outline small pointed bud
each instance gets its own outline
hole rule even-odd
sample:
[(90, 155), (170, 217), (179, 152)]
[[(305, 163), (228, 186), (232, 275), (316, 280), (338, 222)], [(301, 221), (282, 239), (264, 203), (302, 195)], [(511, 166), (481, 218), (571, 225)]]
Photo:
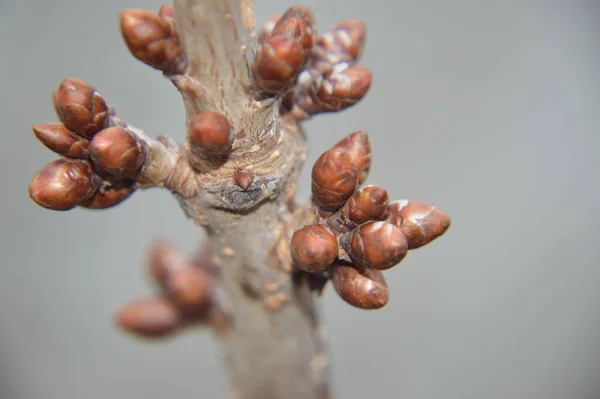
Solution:
[(326, 31), (320, 38), (319, 43), (326, 51), (332, 55), (334, 63), (343, 62), (355, 62), (360, 58), (364, 45), (366, 33), (366, 29), (363, 22), (356, 20), (345, 20)]
[(173, 13), (167, 6), (163, 6), (157, 15), (149, 11), (134, 9), (123, 11), (120, 16), (120, 26), (123, 38), (132, 55), (139, 60), (152, 67), (162, 71), (168, 75), (182, 72), (184, 68), (184, 58), (183, 51), (179, 44), (178, 38), (173, 26), (169, 23), (169, 19)]
[(357, 268), (346, 265), (337, 264), (332, 266), (331, 271), (331, 277), (335, 290), (342, 299), (352, 306), (362, 309), (379, 309), (387, 304), (389, 297), (389, 291), (385, 280), (381, 271), (367, 268)]
[(146, 158), (146, 149), (143, 142), (134, 134), (130, 132), (123, 127), (110, 127), (99, 132), (93, 139), (90, 144), (90, 157), (97, 168), (119, 177), (126, 176), (130, 176), (138, 172), (142, 166)]
[(276, 15), (269, 17), (263, 26), (258, 35), (257, 41), (259, 45), (262, 45), (267, 39), (271, 37), (274, 28), (281, 16), (282, 15)]
[(408, 243), (408, 249), (414, 249), (420, 247), (429, 243), (441, 235), (447, 230), (451, 223), (451, 219), (442, 211), (433, 205), (417, 201), (395, 201), (388, 206), (385, 219), (400, 227), (406, 236)]
[(177, 271), (170, 276), (167, 281), (167, 290), (169, 294), (173, 299), (182, 309), (190, 311), (206, 308), (209, 304), (210, 299), (209, 286), (209, 277), (205, 271), (199, 268), (187, 267)]
[(389, 200), (389, 196), (386, 190), (378, 186), (366, 186), (355, 193), (344, 206), (348, 219), (356, 225), (360, 225), (369, 221), (379, 220), (385, 211)]
[(190, 121), (188, 129), (188, 136), (191, 145), (199, 149), (216, 154), (223, 154), (229, 151), (231, 147), (230, 139), (231, 133), (231, 127), (226, 117), (218, 112), (205, 111), (199, 113)]
[(358, 184), (360, 185), (365, 181), (371, 166), (371, 148), (369, 139), (367, 133), (364, 131), (356, 131), (338, 142), (334, 147), (343, 149), (348, 154), (355, 169), (358, 179)]
[(358, 184), (357, 174), (350, 155), (342, 148), (336, 148), (334, 147), (321, 155), (314, 164), (312, 171), (312, 191), (314, 203), (320, 208), (326, 211), (331, 212), (338, 210), (350, 197), (354, 192)]
[(166, 298), (159, 297), (138, 300), (127, 305), (118, 311), (116, 315), (116, 322), (118, 326), (127, 332), (145, 338), (158, 338), (165, 337), (173, 333), (176, 329), (182, 325), (181, 315), (178, 310), (172, 302)]
[(367, 94), (372, 82), (372, 74), (368, 69), (361, 66), (356, 65), (340, 72), (335, 73), (323, 80), (319, 88), (317, 95), (324, 110), (331, 111), (337, 111), (355, 104), (363, 98)]
[(388, 269), (399, 263), (406, 255), (408, 248), (407, 241), (401, 229), (393, 224), (382, 221), (375, 221), (366, 223), (356, 228), (349, 236), (349, 240), (345, 242), (345, 248), (353, 260), (362, 266), (380, 270)]
[(244, 190), (246, 190), (250, 187), (253, 182), (255, 177), (253, 173), (248, 171), (242, 170), (238, 170), (234, 173), (233, 177), (234, 181), (238, 186)]
[(66, 79), (61, 82), (55, 94), (53, 99), (58, 116), (67, 128), (84, 137), (90, 139), (99, 131), (108, 126), (109, 109), (107, 105), (96, 89), (84, 81), (73, 79)]
[(39, 205), (48, 209), (63, 211), (70, 210), (76, 206), (83, 200), (89, 197), (97, 190), (98, 186), (89, 163), (81, 160), (73, 160), (62, 158), (48, 164), (37, 173), (29, 187), (29, 193), (31, 198)]
[(58, 154), (66, 157), (84, 159), (88, 157), (88, 152), (89, 140), (77, 135), (68, 129), (61, 123), (50, 123), (48, 124), (41, 124), (33, 127), (33, 131), (36, 137), (48, 148)]
[[(273, 37), (281, 35), (296, 38), (294, 39), (299, 40), (304, 50), (310, 52), (315, 42), (314, 33), (314, 17), (312, 13), (308, 8), (297, 6), (293, 6), (286, 11), (278, 20), (273, 29), (271, 36)], [(308, 59), (309, 54), (307, 54)]]
[(324, 271), (336, 258), (338, 254), (338, 245), (336, 237), (328, 228), (318, 224), (303, 227), (294, 233), (291, 240), (291, 257), (297, 267), (304, 271), (312, 273), (319, 273)]
[(134, 193), (135, 189), (131, 187), (124, 187), (122, 188), (112, 188), (101, 191), (100, 190), (95, 193), (89, 198), (84, 200), (77, 205), (81, 207), (91, 209), (105, 209), (117, 206), (118, 205), (127, 199)]
[(284, 36), (277, 36), (269, 39), (260, 47), (255, 62), (254, 75), (256, 87), (265, 93), (276, 94), (293, 83), (300, 71), (302, 66), (306, 61), (305, 53), (302, 46), (299, 41), (293, 38)]

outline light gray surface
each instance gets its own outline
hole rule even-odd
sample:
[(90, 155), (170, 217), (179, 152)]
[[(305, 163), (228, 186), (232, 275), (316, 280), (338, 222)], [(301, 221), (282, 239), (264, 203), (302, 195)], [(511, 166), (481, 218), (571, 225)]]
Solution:
[[(453, 225), (445, 237), (426, 249), (415, 251), (397, 268), (387, 273), (392, 297), (386, 309), (376, 312), (362, 312), (343, 304), (329, 288), (325, 295), (325, 313), (330, 329), (336, 389), (340, 399), (369, 398), (452, 399), (597, 399), (600, 395), (600, 257), (598, 253), (600, 142), (600, 15), (598, 1), (404, 1), (314, 0), (303, 3), (314, 8), (321, 29), (345, 18), (363, 18), (370, 29), (364, 63), (374, 71), (374, 84), (366, 101), (344, 113), (319, 117), (307, 124), (311, 140), (310, 165), (323, 150), (354, 129), (370, 131), (375, 158), (369, 183), (384, 185), (394, 198), (409, 198), (435, 202), (453, 217)], [(177, 93), (160, 75), (132, 59), (121, 42), (117, 22), (118, 10), (131, 7), (159, 8), (159, 1), (0, 1), (0, 91), (2, 211), (0, 282), (0, 399), (226, 398), (226, 387), (219, 365), (219, 350), (207, 334), (188, 334), (164, 345), (140, 343), (115, 331), (111, 323), (111, 312), (127, 300), (151, 292), (141, 268), (148, 243), (155, 237), (167, 237), (191, 251), (200, 235), (166, 192), (141, 192), (117, 209), (100, 213), (78, 210), (58, 214), (36, 207), (27, 197), (27, 186), (34, 173), (54, 156), (34, 140), (29, 126), (54, 120), (49, 97), (62, 77), (81, 77), (98, 87), (123, 118), (153, 134), (168, 133), (182, 141), (184, 112)], [(288, 1), (255, 0), (259, 22), (293, 4)], [(309, 195), (308, 166), (301, 182), (301, 195)]]

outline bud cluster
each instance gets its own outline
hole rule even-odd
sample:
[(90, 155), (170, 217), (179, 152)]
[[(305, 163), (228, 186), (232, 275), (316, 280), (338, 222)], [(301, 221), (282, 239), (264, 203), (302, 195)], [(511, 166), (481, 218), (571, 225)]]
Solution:
[(409, 250), (425, 245), (444, 233), (451, 223), (447, 215), (432, 205), (407, 200), (390, 202), (387, 190), (377, 186), (360, 186), (366, 179), (371, 163), (371, 150), (367, 134), (363, 131), (357, 131), (342, 140), (319, 157), (312, 169), (312, 185), (313, 201), (319, 217), (318, 223), (302, 227), (293, 234), (290, 247), (291, 257), (296, 267), (304, 272), (330, 278), (337, 293), (349, 304), (364, 309), (375, 309), (384, 306), (388, 302), (389, 292), (382, 272), (400, 263)]
[(161, 338), (170, 336), (188, 326), (203, 325), (218, 323), (223, 319), (222, 309), (218, 300), (218, 288), (217, 280), (213, 274), (210, 261), (210, 252), (206, 243), (202, 253), (192, 259), (186, 256), (177, 249), (165, 242), (157, 242), (152, 248), (149, 255), (148, 266), (150, 275), (158, 287), (159, 291), (155, 296), (131, 302), (120, 309), (116, 315), (116, 322), (125, 331), (139, 337), (150, 338)]
[(59, 86), (53, 97), (54, 106), (61, 122), (36, 125), (32, 128), (35, 136), (48, 148), (63, 157), (48, 164), (37, 173), (29, 187), (30, 196), (39, 205), (48, 209), (65, 211), (78, 206), (95, 209), (101, 209), (118, 205), (134, 192), (133, 181), (141, 169), (146, 158), (147, 148), (139, 137), (122, 126), (111, 126), (112, 111), (97, 90), (86, 82), (74, 79), (65, 79)]
[(134, 57), (148, 65), (161, 71), (166, 75), (183, 74), (187, 68), (184, 51), (180, 44), (178, 34), (175, 27), (175, 16), (171, 7), (163, 5), (157, 14), (145, 10), (133, 9), (123, 11), (120, 16), (120, 26), (122, 35), (129, 50)]

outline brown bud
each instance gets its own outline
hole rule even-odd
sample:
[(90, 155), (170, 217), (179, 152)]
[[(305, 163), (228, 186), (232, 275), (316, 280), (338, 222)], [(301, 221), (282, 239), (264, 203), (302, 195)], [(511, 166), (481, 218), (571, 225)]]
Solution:
[(351, 305), (363, 309), (377, 309), (382, 307), (387, 304), (389, 297), (389, 293), (386, 282), (381, 271), (367, 268), (357, 268), (346, 265), (336, 264), (331, 267), (331, 277), (335, 290), (342, 299)]
[(148, 338), (159, 338), (167, 336), (175, 331), (182, 323), (181, 317), (178, 310), (171, 301), (166, 298), (159, 297), (139, 300), (131, 303), (119, 310), (116, 315), (116, 323), (124, 330), (138, 336)]
[(317, 95), (319, 99), (321, 107), (328, 111), (337, 111), (353, 105), (362, 99), (368, 91), (372, 82), (372, 74), (368, 69), (361, 66), (356, 65), (340, 72), (335, 73), (323, 80), (319, 88)]
[(318, 44), (323, 47), (326, 51), (335, 55), (333, 62), (356, 62), (361, 55), (365, 40), (365, 34), (366, 30), (363, 22), (356, 20), (346, 20), (327, 30), (321, 37)]
[(258, 88), (264, 92), (274, 94), (293, 83), (306, 59), (305, 53), (302, 46), (299, 41), (293, 38), (284, 36), (278, 36), (269, 38), (259, 49), (255, 62), (254, 75), (255, 83)]
[(104, 100), (94, 87), (83, 81), (74, 79), (65, 79), (60, 84), (54, 96), (54, 102), (57, 113), (60, 119), (67, 128), (82, 136), (90, 139), (99, 131), (108, 125), (108, 107)]
[(139, 60), (154, 68), (162, 71), (166, 74), (182, 73), (183, 67), (183, 51), (180, 46), (177, 35), (173, 27), (168, 21), (174, 13), (163, 5), (158, 15), (148, 11), (136, 9), (122, 11), (120, 17), (120, 26), (123, 38), (132, 55)]
[(312, 13), (308, 8), (297, 6), (293, 6), (284, 13), (275, 25), (271, 34), (272, 37), (279, 36), (285, 36), (292, 37), (299, 40), (304, 50), (309, 52), (312, 48), (314, 44), (314, 18)]
[(135, 189), (131, 187), (125, 187), (121, 188), (111, 188), (97, 192), (89, 198), (82, 201), (78, 204), (81, 207), (91, 209), (106, 209), (118, 205), (127, 199), (134, 193)]
[(370, 169), (371, 161), (371, 148), (367, 133), (364, 131), (356, 131), (340, 141), (333, 148), (341, 148), (348, 154), (355, 169), (358, 179), (358, 184), (360, 185), (365, 181)]
[(31, 198), (39, 205), (48, 209), (64, 211), (74, 208), (78, 203), (92, 195), (98, 186), (89, 163), (81, 160), (73, 160), (62, 158), (48, 164), (40, 170), (33, 180), (29, 187), (29, 193)]
[(389, 198), (387, 191), (379, 186), (366, 186), (355, 193), (344, 206), (347, 213), (347, 218), (356, 225), (359, 225), (366, 222), (380, 219), (386, 209)]
[(429, 204), (417, 201), (395, 201), (388, 206), (385, 219), (400, 227), (406, 236), (408, 243), (408, 249), (414, 249), (420, 247), (429, 243), (441, 235), (447, 230), (451, 223), (451, 219), (445, 213), (434, 206)]
[(206, 307), (209, 303), (209, 277), (205, 271), (198, 268), (186, 267), (170, 275), (167, 282), (167, 289), (170, 295), (177, 304), (185, 310), (195, 310)]
[(146, 149), (144, 143), (134, 134), (130, 132), (123, 127), (112, 127), (100, 131), (92, 140), (90, 146), (90, 156), (93, 162), (98, 169), (105, 171), (116, 176), (130, 176), (140, 170), (146, 158)]
[(399, 263), (405, 256), (407, 252), (407, 241), (401, 229), (393, 224), (382, 221), (376, 221), (363, 224), (350, 233), (349, 239), (345, 243), (345, 248), (351, 257), (360, 265), (380, 270), (385, 270)]
[(255, 177), (253, 173), (248, 171), (242, 170), (236, 170), (236, 172), (234, 172), (233, 178), (236, 184), (237, 185), (244, 190), (247, 190), (253, 182)]
[(230, 148), (230, 126), (227, 118), (218, 112), (205, 111), (197, 114), (190, 122), (188, 129), (188, 135), (191, 145), (198, 147), (200, 149), (218, 154), (227, 152)]
[(150, 275), (162, 288), (167, 288), (168, 281), (172, 275), (190, 266), (189, 260), (185, 254), (171, 244), (165, 241), (156, 241), (151, 247), (148, 256), (148, 263)]
[(297, 267), (307, 272), (314, 273), (319, 273), (324, 271), (336, 259), (338, 252), (338, 244), (335, 235), (327, 228), (321, 225), (316, 224), (303, 227), (295, 232), (292, 237), (290, 250), (292, 259)]
[(41, 124), (33, 127), (33, 131), (37, 138), (47, 147), (54, 152), (66, 157), (84, 159), (88, 157), (88, 152), (89, 140), (77, 135), (68, 129), (61, 123), (50, 123), (48, 124)]
[(358, 184), (357, 174), (350, 155), (344, 149), (334, 147), (321, 155), (314, 164), (312, 171), (312, 191), (314, 203), (320, 208), (326, 211), (331, 212), (338, 210), (350, 197), (354, 192)]

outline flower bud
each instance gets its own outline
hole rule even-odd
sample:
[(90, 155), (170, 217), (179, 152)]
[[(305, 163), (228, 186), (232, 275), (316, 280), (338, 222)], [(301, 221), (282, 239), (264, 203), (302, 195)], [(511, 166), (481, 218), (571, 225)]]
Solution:
[(190, 122), (188, 129), (188, 136), (191, 145), (205, 151), (209, 151), (219, 155), (229, 151), (231, 145), (230, 141), (231, 129), (230, 125), (226, 117), (218, 112), (206, 111), (198, 113)]
[(66, 157), (84, 159), (88, 157), (88, 152), (89, 140), (75, 134), (68, 129), (61, 123), (50, 123), (48, 124), (41, 124), (33, 127), (33, 131), (37, 138), (48, 148), (58, 154)]
[(268, 39), (264, 44), (260, 46), (255, 62), (254, 75), (256, 85), (261, 91), (271, 94), (276, 94), (286, 87), (293, 83), (306, 60), (305, 52), (300, 42), (292, 37), (282, 36), (276, 36)]
[(304, 7), (294, 6), (287, 10), (276, 23), (271, 34), (272, 37), (279, 36), (283, 36), (292, 37), (299, 41), (306, 53), (307, 51), (306, 57), (307, 59), (314, 44), (314, 18), (311, 11)]
[(166, 288), (168, 284), (168, 281), (172, 275), (188, 267), (189, 267), (189, 261), (186, 255), (171, 244), (165, 241), (156, 241), (152, 246), (148, 254), (148, 264), (150, 275), (161, 287)]
[(321, 155), (314, 164), (312, 171), (312, 191), (314, 203), (320, 208), (326, 211), (331, 212), (338, 210), (350, 197), (354, 192), (358, 184), (357, 174), (350, 155), (342, 148), (338, 148), (334, 147)]
[(388, 269), (397, 264), (405, 257), (408, 247), (407, 241), (401, 229), (391, 223), (380, 221), (376, 221), (363, 224), (354, 230), (346, 241), (344, 247), (351, 257), (354, 260), (360, 265), (380, 270)]
[(34, 178), (29, 187), (29, 193), (31, 198), (39, 205), (48, 209), (64, 211), (74, 208), (78, 203), (92, 195), (97, 190), (98, 185), (94, 178), (90, 164), (86, 161), (61, 158), (48, 164), (42, 168)]
[(348, 219), (356, 225), (362, 224), (366, 222), (380, 219), (386, 209), (389, 198), (387, 191), (379, 186), (366, 186), (355, 193), (344, 206), (344, 209)]
[(104, 100), (94, 87), (83, 81), (74, 79), (66, 79), (62, 81), (54, 95), (54, 102), (57, 113), (60, 119), (67, 128), (84, 137), (90, 139), (99, 131), (108, 125), (108, 107)]
[(93, 194), (91, 197), (80, 202), (77, 206), (90, 209), (107, 209), (118, 205), (130, 197), (134, 193), (135, 189), (131, 187), (124, 187), (122, 188), (110, 188), (102, 191), (100, 190)]
[(292, 259), (297, 267), (304, 271), (312, 273), (319, 273), (325, 271), (329, 265), (331, 265), (338, 255), (338, 245), (336, 237), (328, 228), (318, 224), (303, 227), (295, 232), (292, 237), (290, 250)]
[(395, 201), (388, 205), (385, 218), (389, 221), (402, 229), (407, 239), (409, 249), (414, 249), (420, 247), (429, 243), (441, 235), (447, 230), (451, 223), (451, 219), (445, 213), (434, 206), (429, 204), (417, 201)]
[(327, 52), (331, 54), (333, 63), (348, 62), (356, 62), (361, 55), (365, 40), (365, 34), (366, 30), (363, 22), (356, 20), (345, 20), (324, 32), (319, 39), (319, 44)]
[(166, 287), (169, 294), (178, 305), (185, 310), (197, 310), (206, 307), (209, 303), (209, 277), (205, 271), (199, 268), (187, 267), (177, 271), (169, 276)]
[(358, 185), (362, 184), (366, 179), (371, 165), (371, 148), (369, 139), (367, 133), (364, 131), (356, 131), (335, 144), (334, 148), (339, 148), (344, 150), (349, 156), (358, 177)]
[(149, 11), (134, 9), (123, 11), (120, 16), (120, 27), (125, 43), (133, 56), (144, 63), (169, 75), (184, 72), (184, 54), (179, 42), (178, 37), (173, 24), (168, 23), (174, 16), (172, 9), (163, 6), (157, 15)]
[(165, 337), (173, 333), (182, 323), (181, 315), (178, 310), (171, 301), (166, 298), (159, 297), (139, 300), (131, 303), (119, 310), (116, 315), (116, 323), (124, 330), (139, 337), (152, 338), (158, 338)]
[(351, 305), (363, 309), (377, 309), (382, 307), (387, 304), (389, 297), (389, 293), (386, 282), (381, 271), (367, 268), (356, 268), (351, 266), (339, 264), (336, 264), (331, 267), (331, 277), (335, 290), (342, 299)]
[(134, 134), (130, 132), (123, 127), (110, 127), (99, 132), (92, 140), (90, 146), (90, 157), (97, 168), (119, 177), (130, 176), (139, 171), (143, 164), (146, 158), (146, 149), (143, 142)]
[(356, 65), (340, 72), (335, 73), (323, 80), (317, 93), (320, 107), (325, 111), (337, 111), (353, 105), (359, 101), (367, 94), (372, 82), (372, 74), (368, 69), (361, 66)]

